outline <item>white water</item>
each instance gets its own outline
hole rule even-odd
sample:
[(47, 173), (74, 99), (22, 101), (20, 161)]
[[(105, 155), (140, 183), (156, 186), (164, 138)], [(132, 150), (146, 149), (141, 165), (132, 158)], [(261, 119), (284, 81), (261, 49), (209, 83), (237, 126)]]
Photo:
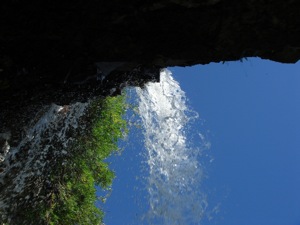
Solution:
[(186, 127), (191, 118), (187, 115), (189, 111), (187, 107), (185, 94), (181, 89), (178, 83), (173, 79), (169, 70), (163, 70), (161, 73), (161, 79), (160, 83), (148, 83), (144, 89), (137, 88), (137, 92), (140, 99), (139, 104), (139, 110), (144, 127), (145, 145), (148, 152), (148, 157), (149, 175), (148, 182), (149, 202), (150, 208), (147, 219), (150, 224), (166, 224), (170, 225), (199, 224), (204, 215), (207, 204), (205, 196), (201, 190), (201, 184), (203, 177), (203, 170), (198, 160), (201, 149), (191, 149), (187, 142), (186, 132)]
[[(60, 106), (53, 104), (46, 109), (40, 111), (32, 121), (28, 129), (24, 130), (24, 136), (18, 146), (14, 147), (9, 147), (8, 151), (1, 163), (5, 166), (5, 170), (0, 175), (0, 225), (2, 219), (10, 220), (11, 212), (20, 209), (20, 204), (24, 205), (28, 204), (33, 205), (39, 201), (43, 201), (46, 197), (40, 194), (45, 183), (50, 182), (47, 177), (45, 171), (52, 167), (56, 160), (65, 157), (68, 153), (67, 151), (69, 146), (74, 143), (80, 119), (84, 114), (89, 103), (76, 103), (72, 105)], [(6, 182), (8, 177), (11, 182)]]

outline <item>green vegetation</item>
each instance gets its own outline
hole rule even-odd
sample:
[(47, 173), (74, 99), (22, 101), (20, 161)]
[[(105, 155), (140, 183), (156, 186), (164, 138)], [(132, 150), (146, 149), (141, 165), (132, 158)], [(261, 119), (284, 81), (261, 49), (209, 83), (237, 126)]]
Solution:
[(31, 224), (72, 225), (86, 225), (101, 224), (104, 214), (95, 204), (97, 199), (95, 185), (99, 186), (103, 189), (109, 190), (112, 184), (113, 178), (115, 177), (114, 172), (110, 170), (108, 165), (104, 160), (114, 152), (118, 152), (118, 147), (117, 143), (120, 138), (123, 138), (127, 131), (126, 121), (122, 118), (126, 109), (125, 96), (109, 97), (95, 100), (91, 105), (86, 117), (87, 131), (77, 137), (78, 141), (69, 149), (69, 153), (66, 158), (56, 164), (56, 168), (51, 172), (50, 192), (46, 190), (48, 199), (43, 205), (26, 212), (27, 221), (36, 221)]

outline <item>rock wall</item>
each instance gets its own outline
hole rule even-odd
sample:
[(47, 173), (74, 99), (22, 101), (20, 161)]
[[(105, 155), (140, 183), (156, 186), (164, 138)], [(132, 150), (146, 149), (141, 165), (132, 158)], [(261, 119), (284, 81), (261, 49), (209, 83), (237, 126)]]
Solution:
[(121, 88), (127, 85), (141, 85), (150, 80), (158, 80), (159, 68), (171, 66), (185, 66), (215, 62), (237, 60), (246, 57), (256, 56), (282, 62), (295, 63), (300, 57), (300, 0), (201, 0), (112, 0), (108, 1), (88, 0), (59, 1), (55, 0), (30, 0), (26, 1), (14, 0), (1, 0), (0, 8), (0, 129), (6, 123), (14, 124), (8, 118), (14, 117), (14, 121), (20, 121), (18, 115), (31, 111), (31, 105), (41, 106), (53, 102), (60, 104), (84, 100), (95, 95), (118, 94)]

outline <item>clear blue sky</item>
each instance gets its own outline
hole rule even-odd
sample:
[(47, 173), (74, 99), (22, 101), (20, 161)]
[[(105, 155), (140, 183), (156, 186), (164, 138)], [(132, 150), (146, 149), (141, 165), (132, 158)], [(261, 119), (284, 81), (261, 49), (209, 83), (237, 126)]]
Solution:
[[(170, 68), (175, 79), (180, 83), (181, 87), (186, 93), (191, 107), (199, 113), (204, 124), (199, 127), (199, 122), (195, 129), (203, 132), (211, 144), (210, 156), (214, 158), (213, 163), (205, 168), (208, 178), (203, 182), (207, 193), (210, 212), (213, 220), (203, 219), (203, 225), (217, 224), (224, 225), (300, 225), (300, 63), (294, 64), (281, 64), (255, 58), (251, 58), (243, 62), (229, 62), (222, 64), (213, 64), (182, 68)], [(145, 182), (142, 178), (145, 173), (145, 150), (142, 145), (142, 135), (135, 131), (131, 136), (122, 155), (111, 159), (111, 166), (116, 172), (117, 177), (113, 185), (113, 191), (104, 207), (107, 213), (105, 223), (109, 225), (120, 225), (143, 224), (140, 219), (147, 211), (147, 193), (145, 189)]]

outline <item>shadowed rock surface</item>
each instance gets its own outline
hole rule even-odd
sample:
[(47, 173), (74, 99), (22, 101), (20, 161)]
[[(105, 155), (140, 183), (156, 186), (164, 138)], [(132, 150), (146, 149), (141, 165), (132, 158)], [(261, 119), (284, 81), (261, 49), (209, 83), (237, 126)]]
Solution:
[[(202, 1), (188, 0), (163, 0), (141, 1), (137, 0), (85, 1), (80, 0), (72, 1), (44, 1), (32, 0), (28, 1), (4, 0), (0, 2), (0, 48), (1, 100), (15, 100), (7, 93), (10, 88), (15, 93), (20, 90), (34, 93), (26, 93), (28, 98), (44, 91), (51, 91), (46, 95), (51, 99), (51, 95), (60, 90), (64, 92), (77, 91), (78, 84), (97, 74), (95, 63), (100, 62), (124, 62), (121, 66), (116, 67), (111, 83), (122, 83), (130, 78), (121, 74), (138, 67), (148, 68), (174, 66), (183, 66), (241, 59), (245, 57), (256, 56), (282, 62), (295, 63), (300, 57), (300, 20), (298, 15), (300, 8), (300, 2), (293, 0), (286, 1), (280, 0), (252, 0), (248, 1), (228, 0), (206, 0)], [(94, 83), (94, 79), (90, 79), (88, 83)]]
[(215, 62), (237, 60), (246, 57), (256, 56), (281, 62), (294, 63), (300, 58), (300, 2), (293, 0), (205, 0), (201, 1), (191, 0), (116, 0), (104, 1), (92, 0), (88, 1), (78, 0), (73, 1), (3, 0), (0, 4), (0, 98), (0, 132), (5, 132), (27, 124), (27, 119), (36, 109), (53, 102), (62, 105), (78, 101), (83, 101), (96, 95), (117, 95), (123, 87), (129, 85), (143, 86), (145, 82), (159, 80), (159, 68), (171, 66), (185, 66)]
[(87, 1), (77, 0), (73, 1), (3, 0), (0, 4), (0, 127), (1, 132), (18, 129), (27, 123), (27, 118), (41, 106), (54, 103), (63, 105), (78, 101), (83, 101), (97, 95), (117, 95), (123, 87), (129, 85), (142, 86), (146, 81), (159, 81), (159, 68), (171, 66), (185, 66), (215, 62), (237, 60), (246, 57), (256, 56), (281, 62), (294, 63), (300, 58), (300, 2), (293, 0), (251, 0), (247, 1), (231, 0), (205, 0), (201, 1), (191, 0), (121, 0), (100, 1), (94, 0)]

